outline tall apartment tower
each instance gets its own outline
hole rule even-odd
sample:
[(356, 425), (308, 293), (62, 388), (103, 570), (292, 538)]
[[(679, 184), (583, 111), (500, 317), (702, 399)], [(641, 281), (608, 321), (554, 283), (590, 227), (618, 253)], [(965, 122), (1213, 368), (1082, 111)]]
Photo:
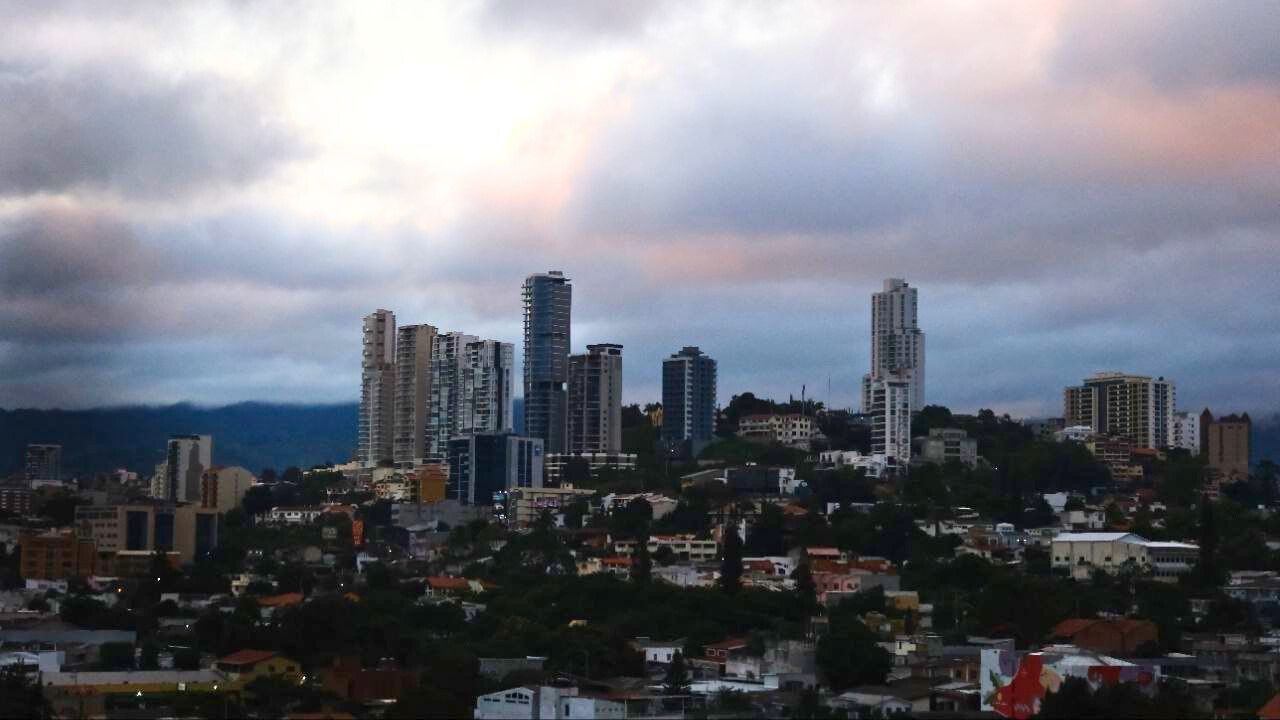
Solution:
[(1227, 415), (1215, 419), (1207, 407), (1200, 415), (1200, 425), (1202, 445), (1209, 468), (1219, 474), (1221, 478), (1229, 482), (1248, 478), (1249, 474), (1251, 445), (1251, 419), (1247, 413), (1240, 415)]
[(891, 278), (884, 280), (883, 291), (872, 294), (871, 321), (871, 370), (863, 377), (862, 400), (863, 413), (871, 413), (872, 382), (892, 377), (895, 382), (906, 381), (911, 383), (911, 411), (917, 411), (924, 407), (925, 369), (925, 335), (919, 330), (917, 311), (918, 304), (917, 289), (912, 287), (903, 279)]
[(622, 346), (617, 344), (588, 344), (586, 354), (575, 354), (570, 357), (568, 393), (569, 421), (568, 452), (575, 454), (603, 453), (616, 454), (621, 452)]
[(913, 405), (913, 382), (906, 376), (888, 376), (872, 380), (870, 384), (870, 404), (867, 409), (872, 418), (871, 447), (872, 454), (884, 455), (890, 467), (904, 468), (909, 464), (911, 457), (911, 416)]
[(431, 356), (437, 329), (429, 324), (401, 326), (397, 331), (395, 365), (396, 379), (394, 405), (395, 419), (393, 449), (393, 459), (399, 467), (412, 467), (427, 456), (427, 429), (431, 418), (432, 375)]
[(715, 360), (704, 354), (695, 346), (687, 346), (663, 361), (663, 407), (662, 438), (669, 442), (690, 440), (695, 443), (709, 441), (713, 437), (716, 402), (717, 365)]
[(363, 319), (362, 382), (358, 429), (357, 459), (368, 468), (394, 459), (395, 344), (396, 334), (394, 313), (384, 309), (378, 309)]
[(567, 387), (569, 371), (570, 324), (572, 285), (561, 271), (529, 275), (523, 285), (524, 320), (524, 431), (527, 436), (542, 439), (547, 453), (564, 453), (567, 447)]
[(512, 344), (480, 339), (463, 333), (450, 332), (434, 336), (431, 358), (432, 378), (430, 417), (427, 427), (426, 459), (433, 462), (447, 461), (448, 441), (478, 433), (510, 433), (513, 428), (513, 396), (514, 348)]
[(58, 484), (61, 478), (62, 446), (55, 444), (27, 444), (25, 454), (25, 478), (29, 486), (35, 486), (43, 483)]
[(1082, 385), (1064, 389), (1064, 417), (1066, 426), (1088, 426), (1096, 433), (1123, 437), (1139, 448), (1164, 449), (1170, 446), (1170, 431), (1173, 425), (1176, 396), (1175, 383), (1164, 379), (1113, 372), (1099, 372), (1085, 379)]
[(168, 440), (166, 451), (166, 462), (162, 465), (164, 473), (163, 499), (176, 503), (199, 502), (201, 498), (201, 487), (203, 475), (212, 467), (212, 439), (210, 435), (175, 435)]

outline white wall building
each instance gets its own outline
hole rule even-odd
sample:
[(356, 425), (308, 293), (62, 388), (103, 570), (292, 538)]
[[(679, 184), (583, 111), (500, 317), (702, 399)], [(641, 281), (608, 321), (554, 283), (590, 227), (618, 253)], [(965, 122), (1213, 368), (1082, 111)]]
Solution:
[(907, 467), (911, 458), (911, 421), (913, 388), (910, 380), (899, 378), (874, 379), (869, 386), (872, 420), (871, 446), (872, 454), (884, 456), (889, 467)]
[(917, 289), (912, 287), (903, 279), (889, 278), (884, 281), (883, 290), (872, 295), (871, 346), (871, 369), (863, 380), (862, 408), (864, 413), (872, 413), (873, 401), (872, 382), (892, 376), (901, 377), (911, 383), (911, 408), (918, 410), (925, 404), (925, 335), (919, 330), (917, 312), (918, 302)]
[(819, 453), (819, 464), (824, 467), (833, 468), (849, 467), (855, 469), (862, 469), (866, 471), (866, 476), (870, 478), (878, 478), (883, 475), (888, 465), (887, 460), (884, 455), (869, 454), (865, 455), (857, 451), (839, 451), (833, 450)]
[(1200, 443), (1200, 415), (1193, 412), (1177, 412), (1172, 415), (1169, 433), (1169, 447), (1186, 449), (1194, 456), (1199, 455), (1201, 450)]
[(471, 434), (512, 432), (513, 426), (512, 376), (514, 365), (514, 349), (512, 344), (480, 339), (463, 333), (451, 332), (438, 335), (433, 340), (432, 363), (431, 416), (427, 431), (427, 454), (429, 460), (437, 462), (446, 460), (448, 441)]
[(1116, 532), (1089, 532), (1085, 533), (1063, 533), (1054, 538), (1051, 548), (1051, 565), (1055, 568), (1069, 570), (1074, 579), (1088, 579), (1096, 568), (1114, 573), (1130, 560), (1141, 569), (1150, 571), (1154, 579), (1170, 582), (1176, 581), (1177, 577), (1191, 572), (1199, 556), (1199, 546), (1187, 543), (1150, 541), (1136, 534)]

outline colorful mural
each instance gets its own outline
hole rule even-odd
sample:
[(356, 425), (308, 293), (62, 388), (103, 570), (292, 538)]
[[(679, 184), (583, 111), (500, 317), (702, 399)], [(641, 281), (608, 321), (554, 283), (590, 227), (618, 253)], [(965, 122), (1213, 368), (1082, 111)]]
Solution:
[(1058, 690), (1066, 677), (1082, 677), (1097, 686), (1136, 681), (1141, 687), (1153, 689), (1159, 668), (1155, 666), (1144, 666), (1064, 646), (1026, 654), (999, 649), (982, 650), (981, 658), (982, 709), (993, 711), (1001, 716), (1021, 720), (1035, 716), (1039, 711), (1041, 701), (1047, 694)]

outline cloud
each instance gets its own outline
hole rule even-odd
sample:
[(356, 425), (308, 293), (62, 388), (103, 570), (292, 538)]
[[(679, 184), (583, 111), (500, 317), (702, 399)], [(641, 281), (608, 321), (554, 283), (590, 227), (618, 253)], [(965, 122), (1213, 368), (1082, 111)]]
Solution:
[(6, 158), (0, 166), (0, 196), (72, 192), (102, 192), (148, 198), (176, 198), (192, 192), (248, 183), (267, 174), (279, 164), (301, 156), (303, 147), (248, 88), (239, 87), (209, 75), (176, 79), (150, 77), (136, 68), (35, 68), (11, 65), (0, 67), (0, 154)]
[(1265, 409), (1280, 340), (1280, 292), (1274, 282), (1280, 188), (1280, 91), (1271, 45), (1276, 21), (1264, 3), (901, 5), (493, 3), (464, 7), (256, 6), (212, 2), (96, 13), (92, 4), (62, 4), (47, 12), (0, 8), (0, 105), (0, 406), (128, 401), (339, 400), (356, 395), (359, 317), (376, 307), (394, 308), (401, 323), (424, 322), (520, 344), (520, 283), (525, 274), (558, 267), (575, 279), (574, 347), (605, 340), (625, 344), (628, 402), (658, 397), (660, 359), (686, 344), (701, 345), (720, 361), (722, 398), (746, 390), (778, 396), (808, 391), (851, 405), (867, 361), (869, 298), (884, 276), (904, 276), (921, 289), (921, 319), (929, 338), (929, 399), (962, 408), (1055, 413), (1062, 387), (1102, 368), (1173, 376), (1186, 404)]

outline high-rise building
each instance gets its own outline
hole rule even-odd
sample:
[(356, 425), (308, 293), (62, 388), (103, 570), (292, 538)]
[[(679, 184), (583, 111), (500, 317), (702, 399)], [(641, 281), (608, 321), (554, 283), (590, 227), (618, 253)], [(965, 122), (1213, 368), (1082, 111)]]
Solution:
[(710, 441), (713, 437), (716, 406), (717, 365), (715, 360), (706, 355), (696, 346), (687, 346), (663, 361), (663, 411), (662, 438), (668, 442), (692, 441), (697, 443)]
[(543, 444), (541, 439), (518, 436), (507, 433), (478, 433), (448, 441), (447, 462), (449, 471), (446, 497), (466, 505), (491, 505), (497, 501), (496, 495), (515, 488), (541, 488), (543, 483)]
[(62, 446), (55, 444), (27, 444), (25, 455), (25, 478), (30, 486), (37, 486), (41, 484), (57, 484), (61, 480)]
[(215, 467), (206, 471), (202, 478), (200, 498), (200, 507), (207, 509), (213, 509), (222, 514), (240, 506), (244, 497), (257, 480), (252, 473), (243, 467), (232, 466), (230, 467)]
[(1175, 412), (1172, 416), (1168, 443), (1169, 448), (1181, 448), (1189, 451), (1192, 456), (1198, 456), (1201, 451), (1200, 415), (1193, 412)]
[(201, 481), (204, 473), (212, 467), (212, 439), (210, 435), (174, 435), (168, 441), (166, 451), (166, 459), (163, 464), (164, 474), (164, 482), (158, 498), (178, 503), (199, 502), (201, 495)]
[(427, 456), (427, 431), (431, 416), (432, 376), (431, 356), (437, 329), (427, 324), (400, 326), (397, 332), (396, 349), (396, 381), (394, 405), (395, 421), (393, 452), (395, 464), (403, 468), (412, 467)]
[(513, 429), (512, 379), (514, 362), (514, 347), (509, 343), (480, 339), (463, 333), (450, 332), (436, 335), (433, 341), (431, 411), (427, 429), (426, 459), (437, 463), (446, 460), (448, 441), (471, 434), (509, 432)]
[(524, 431), (529, 436), (543, 439), (546, 452), (561, 453), (566, 451), (570, 332), (572, 285), (559, 270), (527, 276), (523, 288), (524, 318)]
[(1200, 415), (1201, 446), (1205, 453), (1208, 467), (1222, 479), (1228, 482), (1247, 479), (1249, 475), (1251, 446), (1251, 419), (1247, 412), (1241, 415), (1228, 415), (1215, 418), (1207, 407)]
[(871, 384), (877, 380), (891, 378), (896, 382), (906, 381), (911, 384), (911, 409), (914, 413), (925, 406), (925, 334), (919, 329), (917, 312), (918, 302), (917, 290), (901, 278), (884, 279), (883, 290), (872, 295), (871, 332), (871, 368), (863, 378), (862, 399), (864, 413), (870, 413), (872, 389)]
[(890, 467), (905, 468), (911, 461), (911, 423), (913, 384), (910, 378), (890, 375), (872, 380), (869, 387), (869, 405), (867, 409), (872, 421), (871, 442), (871, 455), (883, 455)]
[(1163, 379), (1115, 372), (1100, 372), (1086, 378), (1082, 385), (1064, 389), (1064, 417), (1066, 427), (1082, 426), (1089, 427), (1096, 433), (1124, 437), (1136, 448), (1163, 449), (1169, 446), (1169, 433), (1173, 423), (1176, 395), (1174, 382)]
[(571, 355), (568, 390), (569, 418), (568, 452), (572, 454), (621, 453), (622, 346), (615, 344), (594, 344), (587, 347), (588, 353)]
[(394, 460), (395, 344), (396, 336), (394, 312), (378, 309), (363, 319), (361, 396), (358, 425), (357, 459), (367, 467)]

